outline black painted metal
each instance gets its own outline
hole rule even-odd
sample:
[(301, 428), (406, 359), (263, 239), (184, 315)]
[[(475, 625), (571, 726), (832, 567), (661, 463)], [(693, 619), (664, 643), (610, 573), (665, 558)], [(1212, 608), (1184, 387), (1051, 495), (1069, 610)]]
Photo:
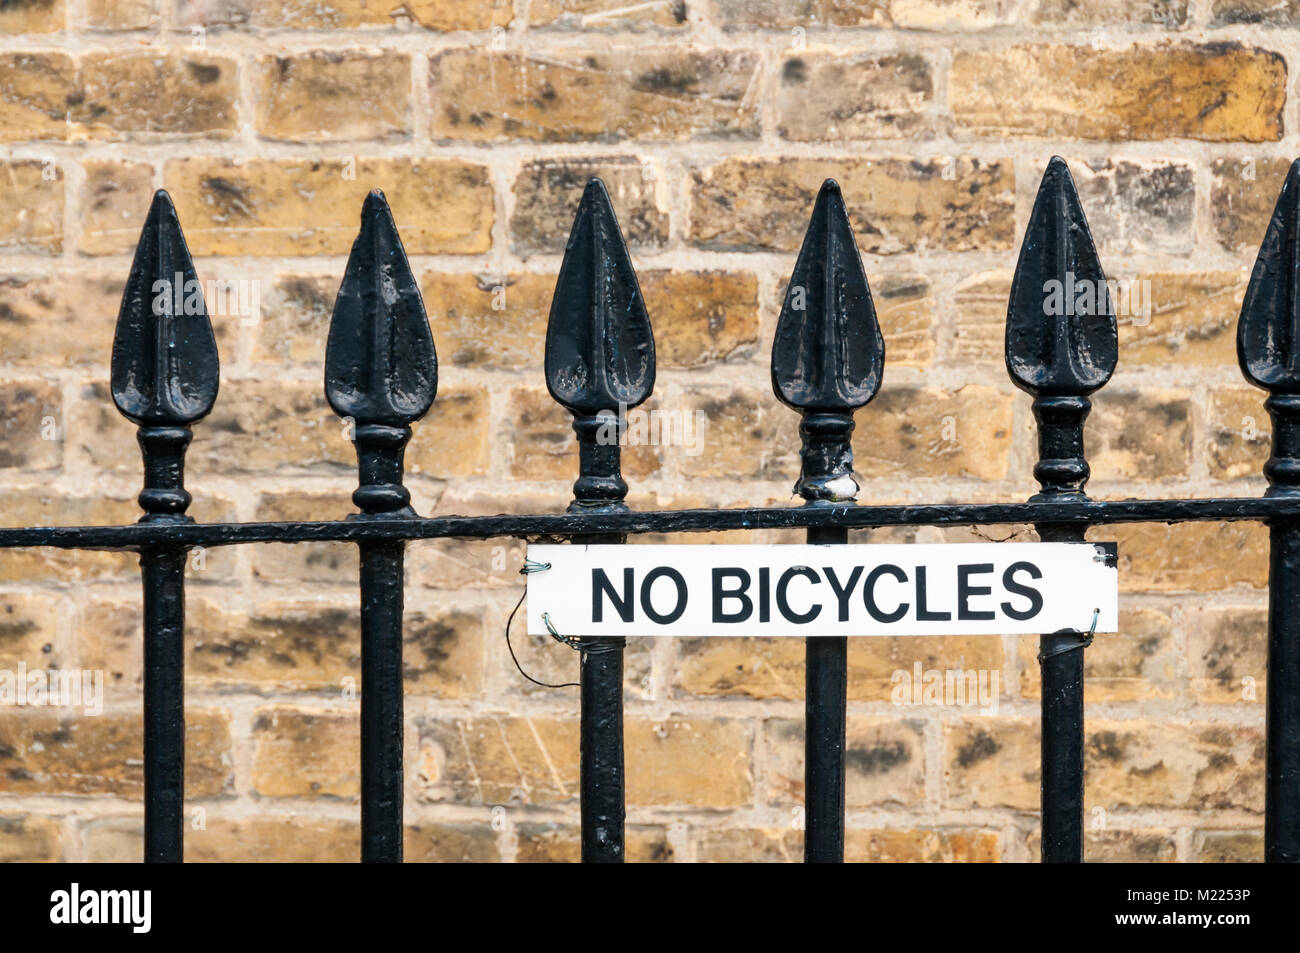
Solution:
[[(420, 293), (383, 193), (371, 191), (363, 206), (360, 231), (349, 258), (330, 324), (325, 365), (325, 392), (334, 411), (353, 421), (353, 439), (358, 455), (359, 485), (352, 498), (361, 511), (348, 518), (354, 521), (416, 519), (403, 480), (403, 450), (412, 436), (410, 426), (432, 406), (437, 386), (437, 356)], [(364, 862), (401, 862), (403, 843), (403, 683), (402, 640), (404, 541), (400, 538), (359, 542), (362, 658), (361, 728), (362, 858)]]
[[(1271, 526), (1266, 854), (1269, 861), (1300, 861), (1300, 163), (1292, 167), (1268, 230), (1242, 310), (1238, 344), (1243, 373), (1267, 391), (1274, 436), (1266, 496), (1251, 499), (1089, 500), (1082, 434), (1091, 394), (1108, 380), (1117, 360), (1115, 321), (1082, 209), (1063, 161), (1051, 160), (1032, 213), (1009, 304), (1006, 357), (1012, 380), (1032, 394), (1039, 428), (1038, 494), (1025, 503), (857, 505), (850, 439), (854, 413), (880, 386), (885, 350), (841, 196), (833, 181), (823, 185), (773, 339), (772, 382), (778, 397), (802, 415), (801, 506), (630, 512), (618, 465), (624, 412), (647, 399), (655, 382), (654, 341), (641, 293), (606, 191), (594, 179), (583, 194), (558, 280), (547, 337), (546, 378), (553, 397), (573, 414), (581, 464), (568, 513), (422, 518), (414, 514), (401, 474), (411, 424), (430, 408), (437, 386), (436, 354), (419, 293), (382, 193), (369, 195), (330, 326), (325, 388), (333, 409), (352, 420), (359, 472), (355, 514), (344, 520), (283, 523), (194, 523), (182, 467), (193, 424), (214, 406), (219, 380), (217, 349), (192, 263), (171, 202), (161, 191), (150, 209), (126, 286), (112, 352), (112, 393), (119, 410), (138, 425), (144, 468), (140, 522), (123, 526), (0, 528), (0, 546), (137, 551), (144, 589), (146, 860), (182, 860), (184, 565), (190, 548), (265, 542), (349, 541), (361, 549), (363, 860), (402, 859), (402, 616), (404, 547), (407, 540), (506, 537), (620, 543), (628, 534), (806, 528), (810, 542), (844, 542), (851, 527), (1035, 524), (1044, 539), (1081, 539), (1088, 526), (1129, 522), (1264, 521)], [(583, 860), (623, 860), (622, 640), (584, 638), (581, 644)], [(1069, 862), (1082, 857), (1082, 637), (1075, 631), (1043, 635), (1043, 859)], [(807, 861), (839, 861), (843, 850), (845, 639), (814, 639), (808, 644)], [(1048, 314), (1048, 281), (1093, 287), (1092, 305)]]
[[(579, 446), (579, 473), (569, 511), (576, 514), (619, 514), (629, 510), (623, 501), (629, 488), (620, 473), (620, 442), (625, 429), (625, 412), (647, 400), (653, 389), (656, 368), (653, 335), (639, 284), (605, 187), (599, 179), (589, 180), (577, 211), (560, 269), (548, 322), (545, 356), (545, 376), (552, 397), (573, 415)], [(580, 784), (582, 861), (615, 864), (624, 861), (625, 782), (623, 732), (623, 668), (625, 639), (616, 637), (582, 637), (580, 643)], [(626, 537), (617, 533), (573, 536), (573, 544), (622, 543)]]
[[(771, 371), (774, 392), (780, 400), (801, 414), (801, 474), (795, 488), (810, 507), (841, 507), (853, 505), (859, 487), (853, 473), (851, 437), (854, 427), (853, 412), (868, 403), (879, 389), (884, 363), (884, 344), (865, 273), (838, 184), (828, 179), (820, 190), (787, 290), (774, 336)], [(844, 835), (846, 718), (847, 702), (847, 637), (821, 637), (806, 639), (805, 704), (805, 861), (837, 863), (843, 861)], [(846, 544), (848, 530), (841, 526), (809, 527), (808, 543)]]
[[(139, 495), (143, 523), (162, 529), (190, 523), (185, 513), (192, 499), (183, 486), (184, 455), (192, 437), (190, 425), (207, 414), (215, 403), (219, 382), (218, 353), (201, 290), (170, 196), (160, 190), (155, 194), (124, 291), (112, 349), (111, 388), (116, 407), (137, 426), (144, 467), (144, 487)], [(183, 657), (185, 543), (163, 539), (141, 549), (144, 621), (144, 712), (145, 860), (152, 862), (181, 862), (183, 855), (184, 742)]]
[[(1106, 383), (1115, 368), (1118, 352), (1117, 326), (1105, 279), (1071, 175), (1064, 161), (1054, 156), (1044, 174), (1031, 214), (1012, 286), (1006, 330), (1006, 364), (1014, 383), (1034, 396), (1033, 413), (1038, 425), (1039, 460), (1033, 472), (1042, 487), (1035, 501), (1084, 500), (1089, 470), (1083, 447), (1084, 421), (1091, 407), (1088, 395)], [(1041, 770), (1042, 831), (1041, 852), (1043, 862), (1081, 862), (1083, 857), (1083, 651), (1086, 643), (1076, 631), (1041, 635), (1039, 657), (1042, 677)], [(1043, 541), (1081, 541), (1087, 526), (1039, 521), (1037, 531)]]
[[(1268, 497), (1300, 501), (1300, 298), (1300, 163), (1293, 163), (1278, 199), (1244, 298), (1238, 329), (1238, 360), (1247, 379), (1270, 392), (1265, 403), (1273, 423), (1272, 454), (1263, 469), (1269, 482)], [(1267, 862), (1300, 862), (1300, 518), (1281, 518), (1270, 521), (1271, 548), (1266, 741), (1267, 747), (1265, 838)]]

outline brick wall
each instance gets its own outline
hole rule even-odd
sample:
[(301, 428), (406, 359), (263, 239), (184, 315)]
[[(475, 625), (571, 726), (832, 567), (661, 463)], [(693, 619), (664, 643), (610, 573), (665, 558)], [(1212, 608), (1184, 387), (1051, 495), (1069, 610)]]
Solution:
[[(1033, 489), (1030, 401), (1007, 382), (1000, 344), (1011, 270), (1041, 169), (1054, 152), (1071, 162), (1108, 274), (1150, 282), (1150, 321), (1125, 321), (1119, 371), (1097, 400), (1087, 434), (1097, 496), (1258, 494), (1268, 418), (1235, 367), (1233, 329), (1250, 263), (1297, 139), (1287, 66), (1300, 55), (1300, 6), (1248, 0), (683, 0), (630, 4), (604, 0), (21, 0), (0, 5), (0, 517), (9, 525), (133, 521), (141, 468), (133, 432), (107, 396), (109, 346), (123, 280), (152, 189), (171, 189), (202, 278), (234, 281), (260, 305), (214, 315), (224, 371), (216, 412), (196, 429), (188, 482), (200, 520), (342, 517), (355, 483), (354, 452), (321, 395), (325, 327), (366, 188), (385, 188), (421, 283), (442, 362), (440, 397), (408, 451), (409, 484), (420, 513), (561, 510), (577, 468), (569, 420), (547, 397), (540, 367), (546, 314), (560, 252), (585, 177), (605, 177), (641, 276), (661, 355), (656, 407), (703, 411), (707, 425), (698, 455), (678, 446), (638, 446), (623, 453), (636, 507), (787, 503), (798, 470), (796, 417), (771, 396), (766, 359), (782, 291), (821, 178), (841, 180), (879, 307), (889, 354), (882, 393), (859, 417), (855, 446), (865, 502), (1024, 499)], [(1122, 631), (1088, 650), (1087, 849), (1091, 859), (1242, 860), (1262, 857), (1265, 532), (1252, 525), (1122, 526), (1093, 534), (1121, 544)], [(352, 859), (358, 856), (357, 557), (348, 546), (262, 546), (197, 553), (189, 571), (187, 856), (191, 859)], [(577, 857), (577, 693), (530, 686), (510, 666), (501, 631), (519, 591), (519, 545), (413, 543), (407, 560), (407, 858), (541, 861)], [(1034, 859), (1038, 773), (1036, 639), (1007, 637), (851, 641), (847, 855), (856, 860)], [(140, 621), (137, 564), (128, 554), (25, 552), (0, 553), (0, 667), (102, 669), (108, 684), (102, 717), (24, 707), (0, 713), (0, 859), (136, 859), (141, 853)], [(628, 846), (633, 860), (798, 859), (802, 773), (802, 645), (792, 640), (633, 640), (627, 651)], [(917, 665), (998, 673), (998, 710), (891, 704), (894, 673)], [(570, 649), (516, 632), (516, 648), (532, 674), (557, 681), (577, 674)], [(870, 539), (1032, 538), (1029, 529), (875, 532)], [(796, 541), (798, 534), (732, 534), (726, 540)]]

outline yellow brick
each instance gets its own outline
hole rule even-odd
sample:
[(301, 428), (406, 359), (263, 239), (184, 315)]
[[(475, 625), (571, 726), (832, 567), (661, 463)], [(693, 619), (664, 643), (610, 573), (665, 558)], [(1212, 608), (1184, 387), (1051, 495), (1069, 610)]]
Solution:
[(943, 745), (945, 802), (953, 808), (1010, 808), (1016, 810), (1033, 810), (1039, 806), (1039, 736), (1037, 723), (1006, 718), (968, 718), (943, 726)]
[(420, 724), (420, 751), (409, 753), (407, 761), (418, 772), (419, 799), (428, 802), (449, 802), (478, 805), (537, 804), (578, 801), (578, 722), (548, 717), (518, 717), (503, 715), (460, 718), (425, 718)]
[(359, 159), (352, 165), (346, 160), (255, 159), (242, 162), (200, 157), (168, 161), (164, 179), (175, 201), (192, 252), (196, 255), (347, 255), (358, 232), (360, 211), (368, 189), (383, 188), (391, 205), (408, 254), (473, 254), (488, 250), (494, 211), (492, 193), (485, 167), (457, 160)]
[(1212, 608), (1199, 606), (1187, 610), (1186, 621), (1188, 626), (1187, 653), (1190, 692), (1198, 701), (1225, 704), (1262, 704), (1265, 700), (1267, 684), (1267, 612), (1261, 608)]
[(664, 719), (633, 718), (625, 721), (627, 803), (658, 806), (677, 805), (711, 808), (738, 807), (752, 802), (754, 784), (751, 764), (753, 732), (747, 723), (735, 719), (671, 716)]
[(1245, 289), (1244, 275), (1237, 272), (1209, 272), (1196, 274), (1160, 273), (1141, 275), (1138, 280), (1150, 282), (1150, 316), (1131, 315), (1120, 319), (1120, 346), (1125, 366), (1146, 364), (1157, 366), (1236, 365), (1235, 336), (1236, 321)]
[[(517, 826), (518, 842), (517, 863), (575, 863), (581, 860), (580, 830), (574, 826), (548, 823), (524, 823)], [(675, 853), (663, 828), (646, 828), (631, 826), (625, 829), (625, 842), (626, 860), (632, 863), (669, 863), (674, 861)]]
[(416, 26), (440, 31), (485, 30), (495, 26), (505, 27), (513, 20), (513, 3), (509, 0), (410, 0), (398, 6), (386, 6), (373, 0), (258, 0), (254, 4), (244, 0), (177, 0), (176, 15), (181, 26), (206, 25), (252, 26), (271, 29), (344, 29), (369, 26), (387, 26), (409, 22)]
[(1278, 195), (1291, 163), (1289, 158), (1232, 159), (1220, 158), (1211, 163), (1212, 185), (1209, 199), (1211, 220), (1215, 236), (1221, 246), (1230, 251), (1249, 254), (1253, 258), (1261, 244)]
[(448, 50), (434, 54), (430, 61), (431, 134), (434, 139), (485, 141), (520, 139), (550, 142), (609, 141), (624, 139), (684, 140), (700, 136), (756, 138), (759, 130), (758, 105), (753, 90), (759, 59), (752, 53), (740, 51), (625, 50), (574, 55), (558, 51), (535, 57), (480, 48)]
[(865, 863), (988, 863), (1000, 860), (999, 836), (993, 832), (971, 831), (897, 830), (850, 830), (845, 831), (845, 862)]
[(134, 137), (228, 137), (235, 132), (237, 121), (237, 85), (235, 61), (192, 52), (166, 53), (105, 52), (85, 55), (79, 63), (79, 89), (70, 113), (78, 134), (101, 140)]
[(404, 54), (348, 51), (316, 51), (288, 56), (259, 56), (254, 79), (255, 127), (264, 138), (312, 142), (405, 138), (410, 132), (410, 58)]
[(803, 142), (922, 137), (930, 133), (926, 111), (935, 96), (931, 65), (922, 57), (913, 53), (886, 56), (858, 53), (843, 55), (801, 52), (784, 57), (774, 91), (778, 134), (787, 139)]
[(75, 66), (71, 57), (62, 53), (11, 53), (0, 54), (0, 141), (43, 140), (62, 140), (68, 137), (68, 117), (70, 108), (80, 95), (75, 82)]
[(995, 481), (1007, 476), (1012, 434), (1013, 395), (1006, 391), (980, 385), (967, 385), (954, 393), (909, 387), (884, 388), (874, 401), (857, 414), (853, 441), (855, 470), (867, 477), (891, 476), (908, 479), (931, 477), (963, 477)]
[(824, 0), (792, 3), (787, 0), (717, 0), (716, 5), (723, 24), (728, 27), (753, 27), (786, 31), (797, 26), (803, 27), (842, 26), (846, 27), (888, 25), (889, 19), (887, 0)]
[(109, 362), (115, 321), (123, 286), (123, 278), (101, 273), (81, 273), (76, 275), (58, 275), (47, 277), (12, 277), (0, 279), (0, 349), (5, 363), (47, 368), (82, 365), (106, 366)]
[[(914, 803), (924, 798), (924, 741), (922, 721), (873, 716), (850, 716), (846, 729), (846, 805), (852, 808)], [(801, 803), (804, 797), (804, 726), (801, 720), (771, 719), (764, 723), (765, 745), (768, 757), (766, 798), (778, 804)]]
[(87, 24), (93, 29), (116, 31), (143, 29), (158, 25), (160, 0), (85, 0)]
[(360, 720), (356, 710), (343, 711), (310, 709), (277, 706), (258, 709), (253, 724), (252, 784), (256, 793), (264, 797), (329, 798), (353, 799), (360, 794)]
[(666, 2), (646, 5), (640, 4), (629, 5), (619, 0), (537, 0), (529, 5), (529, 24), (531, 28), (548, 27), (588, 30), (642, 29), (652, 27), (664, 29), (685, 28), (689, 25), (687, 0), (670, 0)]
[(1248, 522), (1232, 523), (1120, 524), (1089, 530), (1089, 539), (1117, 541), (1118, 545), (1119, 584), (1121, 592), (1204, 592), (1244, 585), (1263, 589), (1267, 582), (1268, 533), (1262, 525)]
[(1264, 839), (1262, 830), (1249, 830), (1245, 831), (1209, 831), (1195, 833), (1193, 842), (1194, 860), (1203, 863), (1260, 863), (1264, 861)]
[(1279, 54), (1229, 43), (1202, 44), (1139, 45), (1123, 50), (1096, 50), (1086, 46), (1019, 46), (1002, 49), (959, 52), (954, 57), (949, 79), (949, 102), (958, 127), (976, 135), (1057, 138), (1157, 140), (1167, 138), (1188, 138), (1212, 141), (1272, 141), (1281, 138), (1286, 65)]
[(1006, 320), (1011, 284), (1011, 274), (1002, 272), (983, 272), (966, 279), (959, 284), (955, 294), (954, 326), (951, 342), (951, 357), (954, 364), (961, 366), (972, 364), (1004, 366)]
[(591, 177), (600, 176), (609, 191), (624, 238), (632, 248), (664, 245), (668, 242), (669, 214), (660, 202), (657, 167), (631, 156), (611, 157), (569, 157), (533, 160), (526, 163), (514, 182), (515, 208), (509, 223), (512, 246), (517, 253), (544, 252), (563, 253), (584, 188)]
[(1086, 422), (1085, 443), (1094, 483), (1106, 480), (1147, 481), (1189, 476), (1192, 445), (1192, 411), (1190, 397), (1186, 391), (1143, 388), (1137, 391), (1106, 389), (1094, 396), (1094, 408)]
[(787, 829), (746, 829), (733, 827), (718, 829), (705, 829), (700, 832), (697, 853), (697, 861), (705, 863), (792, 863), (803, 862), (803, 834), (792, 825)]
[(696, 452), (680, 455), (679, 465), (686, 477), (760, 477), (766, 479), (789, 479), (792, 484), (798, 475), (798, 417), (773, 399), (769, 393), (747, 389), (728, 391), (701, 388), (688, 390), (683, 396), (682, 411), (700, 421)]
[[(544, 390), (518, 387), (510, 395), (512, 445), (511, 474), (517, 479), (540, 480), (575, 480), (578, 475), (578, 440), (572, 428), (572, 415), (565, 410)], [(622, 471), (626, 479), (643, 479), (652, 475), (661, 467), (660, 446), (648, 444), (621, 447)], [(653, 398), (635, 410), (648, 412), (658, 409), (658, 402)]]
[(43, 379), (11, 380), (0, 386), (0, 469), (32, 471), (60, 469), (63, 461), (63, 420), (61, 395), (56, 384)]
[[(1173, 637), (1172, 622), (1167, 614), (1154, 608), (1121, 609), (1118, 632), (1098, 634), (1084, 654), (1084, 690), (1086, 703), (1112, 701), (1133, 702), (1173, 698), (1179, 693), (1178, 680), (1181, 653)], [(1041, 673), (1037, 655), (1039, 648), (1039, 636), (1023, 636), (1017, 641), (1021, 666), (1021, 692), (1027, 698), (1041, 698)]]
[(144, 163), (109, 160), (87, 160), (82, 163), (86, 178), (81, 199), (82, 231), (80, 252), (90, 255), (124, 254), (132, 252), (137, 244), (153, 195), (153, 166)]
[(1245, 386), (1233, 387), (1215, 387), (1211, 389), (1207, 425), (1208, 432), (1207, 451), (1210, 474), (1217, 479), (1253, 478), (1262, 484), (1262, 469), (1271, 452), (1272, 420), (1263, 405), (1267, 395), (1263, 390)]
[(1014, 232), (1014, 176), (1011, 162), (962, 158), (919, 160), (850, 158), (834, 160), (803, 158), (759, 159), (730, 158), (693, 175), (690, 242), (710, 249), (796, 251), (800, 246), (821, 180), (832, 176), (839, 181), (861, 251), (882, 254), (940, 249), (952, 251), (977, 250), (988, 252), (1011, 248)]
[(59, 604), (47, 595), (38, 597), (19, 594), (2, 594), (0, 598), (0, 671), (15, 672), (21, 662), (28, 671), (73, 669), (72, 660), (60, 642), (58, 632)]
[(0, 814), (0, 863), (33, 863), (56, 862), (61, 859), (61, 832), (59, 822), (54, 819), (16, 813)]
[[(0, 163), (0, 252), (7, 254), (59, 254), (63, 248), (63, 224), (65, 193), (65, 174), (55, 163), (32, 160), (18, 160)], [(3, 120), (3, 99), (0, 97), (0, 120)]]

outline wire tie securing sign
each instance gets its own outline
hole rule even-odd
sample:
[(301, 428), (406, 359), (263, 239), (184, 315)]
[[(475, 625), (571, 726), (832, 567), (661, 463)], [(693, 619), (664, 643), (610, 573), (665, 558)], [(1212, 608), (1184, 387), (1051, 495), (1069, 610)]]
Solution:
[(1076, 641), (1059, 646), (1048, 652), (1039, 651), (1037, 658), (1040, 664), (1046, 660), (1070, 651), (1081, 650), (1091, 645), (1093, 641), (1095, 630), (1099, 620), (1100, 608), (1095, 608), (1090, 628), (1086, 634), (1072, 630), (1061, 630), (1051, 635), (1077, 635)]
[[(579, 682), (557, 683), (546, 683), (531, 676), (523, 668), (514, 651), (510, 635), (512, 622), (527, 596), (527, 585), (508, 618), (505, 633), (508, 651), (516, 668), (525, 679), (539, 686), (549, 688), (581, 687)], [(543, 614), (543, 621), (552, 638), (576, 649), (582, 649), (579, 641), (562, 635), (555, 629), (547, 614)], [(551, 569), (553, 564), (546, 562), (540, 562), (525, 558), (523, 565), (519, 570), (520, 575), (526, 576)]]

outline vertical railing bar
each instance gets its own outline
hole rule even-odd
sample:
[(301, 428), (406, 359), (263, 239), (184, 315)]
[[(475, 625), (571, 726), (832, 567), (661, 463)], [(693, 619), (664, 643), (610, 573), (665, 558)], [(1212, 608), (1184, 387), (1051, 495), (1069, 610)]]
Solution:
[[(550, 395), (572, 415), (579, 448), (579, 474), (568, 511), (623, 512), (628, 488), (620, 473), (620, 443), (625, 432), (625, 412), (647, 400), (654, 388), (655, 358), (653, 335), (641, 291), (607, 191), (599, 178), (588, 181), (577, 210), (558, 276), (548, 321), (544, 371)], [(625, 790), (623, 708), (624, 638), (580, 636), (580, 769), (581, 855), (584, 863), (622, 863), (625, 859)], [(574, 537), (572, 545), (625, 542), (623, 533)]]
[[(359, 511), (348, 519), (416, 518), (403, 477), (405, 447), (413, 435), (410, 426), (430, 409), (437, 391), (437, 358), (423, 303), (384, 193), (374, 190), (363, 203), (360, 232), (353, 245), (335, 303), (326, 349), (325, 388), (332, 409), (352, 422), (352, 436), (358, 457), (359, 487), (351, 496)], [(358, 544), (361, 633), (361, 861), (368, 863), (400, 863), (403, 857), (404, 771), (404, 687), (403, 666), (404, 540), (370, 540)]]

